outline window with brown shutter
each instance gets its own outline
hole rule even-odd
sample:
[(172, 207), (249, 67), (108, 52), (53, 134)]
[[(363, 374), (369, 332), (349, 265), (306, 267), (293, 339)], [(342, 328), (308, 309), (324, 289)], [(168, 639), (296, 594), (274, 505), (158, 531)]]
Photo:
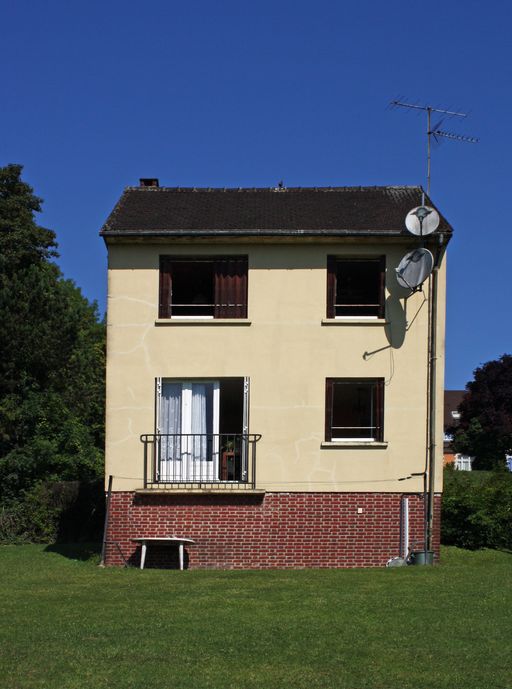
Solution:
[(385, 280), (385, 257), (365, 258), (327, 256), (327, 318), (384, 318)]
[(326, 412), (325, 435), (326, 441), (352, 441), (383, 442), (383, 434), (384, 379), (326, 378)]
[(160, 260), (160, 285), (159, 318), (195, 318), (204, 319), (247, 318), (247, 286), (248, 260), (247, 256), (197, 257), (184, 257), (162, 256)]

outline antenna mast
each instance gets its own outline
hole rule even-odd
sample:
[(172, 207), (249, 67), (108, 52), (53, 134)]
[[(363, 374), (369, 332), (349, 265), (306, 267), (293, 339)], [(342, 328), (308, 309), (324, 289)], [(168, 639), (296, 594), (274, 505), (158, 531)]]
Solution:
[[(427, 114), (427, 193), (430, 197), (431, 165), (431, 135), (437, 141), (438, 137), (442, 137), (468, 143), (479, 143), (477, 138), (460, 135), (440, 130), (439, 127), (446, 117), (454, 117), (467, 118), (467, 113), (452, 111), (441, 109), (428, 105), (421, 105), (408, 103), (396, 100), (390, 102), (391, 107), (392, 106), (425, 111)], [(439, 113), (444, 116), (437, 124), (432, 127), (431, 122), (431, 117), (432, 113)]]

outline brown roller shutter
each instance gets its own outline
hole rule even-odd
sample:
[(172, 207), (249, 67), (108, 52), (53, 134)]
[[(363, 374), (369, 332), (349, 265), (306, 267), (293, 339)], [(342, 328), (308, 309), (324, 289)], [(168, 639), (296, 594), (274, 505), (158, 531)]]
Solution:
[(215, 310), (214, 314), (215, 318), (247, 318), (247, 289), (248, 257), (230, 257), (219, 259), (215, 261)]
[(327, 256), (327, 312), (326, 314), (327, 318), (335, 318), (336, 284), (336, 266), (337, 262), (335, 256)]
[(160, 273), (159, 296), (159, 318), (171, 318), (171, 314), (172, 310), (171, 305), (171, 297), (172, 293), (171, 284), (171, 277), (172, 261), (166, 257), (160, 257)]
[(326, 378), (326, 391), (325, 414), (325, 441), (332, 441), (332, 415), (333, 393), (333, 378)]
[(378, 318), (385, 318), (385, 277), (386, 261), (385, 256), (380, 256), (380, 275), (379, 298), (379, 305)]
[(382, 442), (384, 438), (383, 430), (384, 412), (384, 379), (377, 379), (375, 386), (375, 405), (376, 415), (375, 424), (377, 428), (376, 431), (376, 441)]

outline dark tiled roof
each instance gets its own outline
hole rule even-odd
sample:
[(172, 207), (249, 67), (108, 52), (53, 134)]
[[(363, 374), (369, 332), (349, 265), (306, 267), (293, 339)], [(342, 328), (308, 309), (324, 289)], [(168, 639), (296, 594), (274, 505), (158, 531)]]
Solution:
[[(190, 189), (155, 187), (127, 187), (101, 231), (102, 236), (147, 235), (255, 234), (282, 235), (308, 234), (315, 235), (407, 234), (404, 224), (405, 216), (412, 208), (421, 204), (421, 187), (355, 187), (268, 189)], [(451, 227), (442, 215), (439, 231), (450, 233)], [(432, 205), (427, 197), (425, 203)]]
[(453, 418), (452, 413), (457, 410), (466, 392), (465, 390), (445, 390), (444, 395), (444, 428), (446, 429), (457, 425), (457, 420)]

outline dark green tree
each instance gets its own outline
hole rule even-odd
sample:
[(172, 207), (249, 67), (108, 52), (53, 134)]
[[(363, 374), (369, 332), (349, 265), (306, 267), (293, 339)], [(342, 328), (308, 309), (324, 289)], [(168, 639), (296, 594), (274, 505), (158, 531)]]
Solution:
[(0, 170), (0, 501), (16, 499), (40, 480), (65, 480), (93, 478), (101, 474), (103, 451), (104, 382), (104, 324), (100, 321), (96, 304), (87, 301), (73, 282), (65, 279), (52, 259), (58, 256), (55, 233), (37, 225), (34, 215), (41, 210), (41, 201), (21, 178), (22, 166), (8, 165)]
[(512, 356), (504, 353), (499, 359), (488, 362), (474, 371), (474, 380), (467, 384), (466, 393), (459, 408), (461, 416), (459, 425), (456, 430), (453, 444), (456, 451), (475, 456), (473, 469), (505, 470), (505, 455), (512, 452)]

